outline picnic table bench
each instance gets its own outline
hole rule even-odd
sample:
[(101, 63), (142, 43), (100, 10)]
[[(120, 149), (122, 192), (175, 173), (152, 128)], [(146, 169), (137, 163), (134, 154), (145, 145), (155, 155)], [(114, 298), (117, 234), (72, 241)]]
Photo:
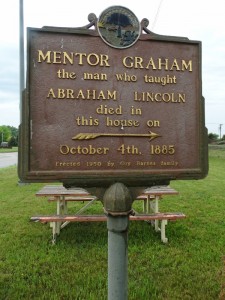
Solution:
[[(60, 185), (47, 185), (37, 192), (35, 196), (42, 197), (48, 197), (48, 201), (54, 201), (57, 203), (56, 214), (52, 215), (40, 215), (31, 217), (31, 221), (39, 221), (43, 223), (50, 222), (50, 226), (52, 227), (52, 242), (55, 243), (57, 237), (60, 233), (60, 230), (71, 222), (104, 222), (108, 220), (105, 214), (97, 215), (83, 215), (83, 212), (97, 200), (97, 197), (91, 195), (84, 189), (79, 188), (67, 189)], [(154, 225), (155, 230), (161, 232), (161, 239), (163, 243), (167, 243), (168, 239), (165, 233), (165, 227), (169, 220), (173, 221), (178, 219), (182, 219), (186, 217), (183, 213), (177, 212), (173, 213), (165, 212), (159, 212), (159, 201), (163, 195), (178, 195), (177, 191), (168, 186), (159, 186), (157, 187), (152, 187), (145, 190), (141, 195), (137, 197), (137, 200), (143, 200), (143, 211), (141, 214), (135, 211), (128, 217), (132, 221), (140, 221), (142, 220), (150, 222)], [(68, 212), (67, 201), (81, 201), (85, 204), (74, 214), (70, 215)], [(159, 220), (161, 224), (159, 227)]]

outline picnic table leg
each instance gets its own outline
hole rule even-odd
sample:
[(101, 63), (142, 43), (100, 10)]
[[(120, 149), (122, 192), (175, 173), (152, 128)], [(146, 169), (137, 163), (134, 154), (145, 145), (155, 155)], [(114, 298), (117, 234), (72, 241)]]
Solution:
[(147, 206), (146, 213), (149, 213), (150, 211), (150, 195), (148, 195), (147, 198)]
[(163, 243), (167, 243), (168, 242), (168, 238), (166, 238), (165, 230), (165, 226), (168, 224), (168, 220), (162, 220), (161, 223), (161, 239)]
[[(146, 213), (147, 211), (147, 199), (144, 199), (143, 202), (143, 212)], [(148, 196), (147, 195), (147, 197), (148, 197)]]
[[(155, 201), (154, 205), (155, 205), (154, 209), (154, 213), (158, 213), (159, 211), (159, 196), (157, 196), (155, 197)], [(155, 231), (159, 231), (159, 220), (155, 220)]]
[(52, 244), (55, 244), (56, 242), (57, 235), (58, 233), (58, 229), (57, 222), (50, 222), (50, 226), (52, 229)]
[[(152, 196), (152, 199), (150, 195), (148, 195), (149, 201), (149, 212), (151, 212), (155, 213), (156, 209), (156, 196)], [(151, 198), (151, 202), (150, 200)]]
[[(50, 226), (52, 229), (52, 243), (55, 244), (56, 242), (57, 235), (59, 235), (60, 234), (61, 222), (52, 222), (51, 221)], [(57, 200), (57, 215), (62, 215), (64, 214), (65, 202), (65, 197), (63, 196), (55, 196)]]
[(66, 202), (65, 198), (64, 196), (63, 203), (63, 212), (65, 215), (68, 214), (68, 210), (67, 201)]
[[(151, 200), (153, 201), (149, 201), (149, 211), (155, 212), (154, 211), (155, 204), (154, 200), (155, 202), (155, 197)], [(146, 196), (149, 198), (150, 198), (150, 195)]]
[[(149, 194), (148, 196), (149, 202), (149, 212), (150, 210), (154, 213), (158, 213), (159, 211), (159, 202), (160, 196), (154, 196), (154, 198), (152, 201)], [(157, 232), (160, 230), (159, 227), (159, 220), (153, 220), (155, 221), (151, 221), (152, 226), (154, 227)]]

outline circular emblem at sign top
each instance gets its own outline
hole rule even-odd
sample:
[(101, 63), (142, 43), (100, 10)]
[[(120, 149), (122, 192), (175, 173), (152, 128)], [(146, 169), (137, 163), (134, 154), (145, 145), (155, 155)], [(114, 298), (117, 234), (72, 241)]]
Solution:
[(99, 17), (97, 25), (99, 33), (101, 37), (105, 43), (112, 47), (121, 49), (131, 47), (138, 39), (140, 35), (141, 29), (140, 31), (141, 26), (137, 18), (132, 11), (124, 7), (120, 6), (112, 6), (103, 11)]

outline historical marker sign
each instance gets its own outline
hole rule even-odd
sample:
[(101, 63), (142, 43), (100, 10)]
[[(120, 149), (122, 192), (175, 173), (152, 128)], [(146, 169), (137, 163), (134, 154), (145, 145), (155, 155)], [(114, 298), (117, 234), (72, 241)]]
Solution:
[(103, 12), (99, 19), (92, 15), (92, 23), (96, 29), (87, 29), (92, 25), (81, 28), (70, 29), (66, 28), (46, 28), (40, 29), (28, 28), (28, 60), (27, 85), (23, 105), (23, 118), (21, 128), (21, 143), (19, 169), (20, 177), (25, 181), (60, 181), (81, 186), (105, 186), (113, 182), (118, 181), (134, 186), (150, 185), (151, 182), (175, 179), (202, 178), (207, 174), (206, 132), (204, 122), (204, 104), (201, 87), (201, 42), (181, 38), (155, 35), (145, 28), (146, 19), (139, 24), (132, 12), (122, 7), (114, 7)]

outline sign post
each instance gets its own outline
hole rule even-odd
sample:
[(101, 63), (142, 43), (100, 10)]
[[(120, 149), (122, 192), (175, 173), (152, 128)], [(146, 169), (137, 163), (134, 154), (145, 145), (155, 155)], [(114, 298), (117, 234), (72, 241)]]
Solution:
[(126, 186), (120, 183), (115, 183), (107, 189), (104, 195), (103, 199), (104, 207), (107, 217), (108, 239), (108, 300), (123, 300), (127, 299), (128, 291), (128, 237), (129, 215), (132, 210), (132, 203), (133, 199), (129, 190)]

